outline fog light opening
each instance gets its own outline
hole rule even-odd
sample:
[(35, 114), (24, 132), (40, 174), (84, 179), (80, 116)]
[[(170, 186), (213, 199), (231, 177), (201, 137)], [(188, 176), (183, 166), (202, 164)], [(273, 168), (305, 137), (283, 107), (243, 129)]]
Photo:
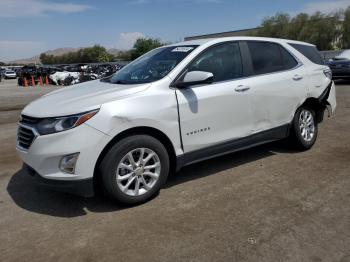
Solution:
[(75, 168), (76, 164), (79, 154), (80, 153), (75, 153), (73, 154), (67, 155), (62, 157), (60, 161), (59, 168), (61, 171), (66, 173), (73, 174), (75, 173)]

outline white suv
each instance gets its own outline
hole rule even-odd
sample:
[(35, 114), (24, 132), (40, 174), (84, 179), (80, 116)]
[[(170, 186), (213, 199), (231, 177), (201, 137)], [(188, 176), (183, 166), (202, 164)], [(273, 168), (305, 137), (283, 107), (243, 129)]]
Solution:
[(25, 107), (19, 120), (17, 150), (24, 163), (24, 168), (37, 179), (40, 184), (86, 196), (92, 196), (97, 185), (118, 201), (129, 204), (141, 203), (155, 195), (166, 181), (169, 172), (198, 161), (272, 141), (288, 138), (301, 149), (310, 149), (317, 138), (318, 124), (323, 120), (324, 110), (332, 114), (336, 107), (335, 88), (329, 68), (324, 64), (314, 45), (296, 41), (267, 38), (233, 37), (192, 41), (166, 46), (153, 50), (131, 63), (109, 78), (93, 81), (62, 89), (44, 96)]

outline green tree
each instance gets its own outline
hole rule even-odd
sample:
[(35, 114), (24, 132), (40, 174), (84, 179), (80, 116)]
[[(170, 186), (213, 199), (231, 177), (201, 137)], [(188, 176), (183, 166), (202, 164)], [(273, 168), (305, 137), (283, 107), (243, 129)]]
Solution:
[(59, 56), (49, 55), (43, 53), (40, 55), (40, 59), (43, 64), (59, 64), (82, 63), (106, 62), (108, 62), (113, 61), (114, 57), (111, 53), (110, 55), (105, 48), (99, 45), (95, 45), (92, 47), (81, 49), (75, 52), (70, 52)]
[(105, 48), (99, 45), (95, 45), (92, 47), (83, 49), (82, 56), (85, 61), (83, 62), (108, 62), (112, 61), (113, 57), (111, 54), (109, 54)]
[[(274, 16), (265, 18), (262, 22), (260, 28), (256, 31), (255, 35), (259, 36), (280, 38), (284, 38), (309, 42), (315, 44), (319, 50), (328, 50), (338, 48), (340, 36), (342, 35), (342, 31), (341, 26), (339, 26), (343, 13), (341, 10), (340, 12), (325, 14), (318, 12), (311, 15), (301, 13), (292, 18), (288, 14), (282, 13), (278, 13)], [(350, 12), (349, 10), (348, 19), (350, 22)], [(345, 27), (345, 19), (344, 21), (344, 29)], [(348, 26), (348, 31), (350, 26)]]
[(294, 39), (294, 40), (307, 41), (307, 36), (308, 38), (307, 31), (308, 26), (307, 26), (309, 18), (309, 15), (304, 13), (301, 13), (291, 19), (289, 26), (289, 34), (287, 38)]
[(347, 49), (349, 49), (350, 47), (350, 7), (349, 7), (345, 10), (344, 15), (344, 19), (342, 27), (342, 48)]
[(150, 51), (151, 50), (164, 45), (164, 44), (159, 41), (161, 40), (149, 38), (140, 38), (138, 39), (137, 39), (132, 50), (130, 52), (130, 59), (133, 60)]
[(290, 17), (288, 14), (282, 13), (277, 13), (275, 16), (264, 18), (262, 22), (261, 26), (256, 33), (257, 36), (270, 37), (275, 37), (284, 38), (288, 36), (289, 30)]

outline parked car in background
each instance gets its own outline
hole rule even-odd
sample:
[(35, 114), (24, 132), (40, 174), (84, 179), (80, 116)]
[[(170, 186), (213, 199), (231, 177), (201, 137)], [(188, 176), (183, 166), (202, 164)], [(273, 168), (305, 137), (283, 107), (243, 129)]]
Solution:
[(4, 76), (4, 72), (5, 74), (6, 69), (2, 68), (0, 68), (0, 74), (3, 79)]
[(335, 86), (331, 79), (331, 74), (314, 45), (302, 42), (269, 38), (241, 37), (229, 37), (184, 42), (157, 48), (140, 57), (110, 77), (83, 83), (53, 92), (27, 105), (22, 112), (18, 127), (17, 150), (24, 163), (24, 168), (43, 185), (91, 197), (97, 184), (110, 196), (120, 202), (134, 204), (145, 202), (155, 196), (166, 181), (169, 173), (187, 165), (210, 158), (276, 140), (287, 139), (301, 150), (310, 149), (316, 141), (319, 123), (323, 120), (324, 111), (328, 109), (329, 114), (334, 112), (336, 105)]
[(21, 75), (21, 68), (16, 68), (15, 71), (17, 77), (20, 77)]
[(6, 70), (4, 73), (4, 78), (7, 79), (16, 79), (16, 76), (17, 78), (16, 72), (15, 72), (12, 70)]
[(332, 72), (333, 78), (334, 79), (350, 79), (350, 49), (346, 50), (345, 50), (337, 56), (327, 62), (327, 64), (330, 68)]

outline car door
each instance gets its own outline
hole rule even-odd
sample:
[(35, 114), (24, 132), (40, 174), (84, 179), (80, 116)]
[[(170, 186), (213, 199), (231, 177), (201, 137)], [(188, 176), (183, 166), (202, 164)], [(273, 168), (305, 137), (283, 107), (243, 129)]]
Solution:
[(307, 96), (307, 83), (304, 74), (304, 69), (298, 61), (284, 47), (277, 43), (257, 41), (246, 41), (247, 49), (250, 54), (251, 60), (251, 77), (246, 79), (245, 84), (251, 88), (252, 113), (254, 117), (253, 133), (256, 133), (285, 125), (290, 123), (297, 107)]
[(252, 130), (252, 116), (250, 96), (250, 91), (243, 84), (242, 76), (243, 72), (242, 59), (238, 42), (227, 42), (209, 48), (197, 56), (189, 65), (186, 71), (202, 71), (214, 73), (214, 83), (208, 84), (193, 86), (176, 90), (179, 109), (180, 122), (184, 151), (188, 152), (208, 147), (250, 135)]

